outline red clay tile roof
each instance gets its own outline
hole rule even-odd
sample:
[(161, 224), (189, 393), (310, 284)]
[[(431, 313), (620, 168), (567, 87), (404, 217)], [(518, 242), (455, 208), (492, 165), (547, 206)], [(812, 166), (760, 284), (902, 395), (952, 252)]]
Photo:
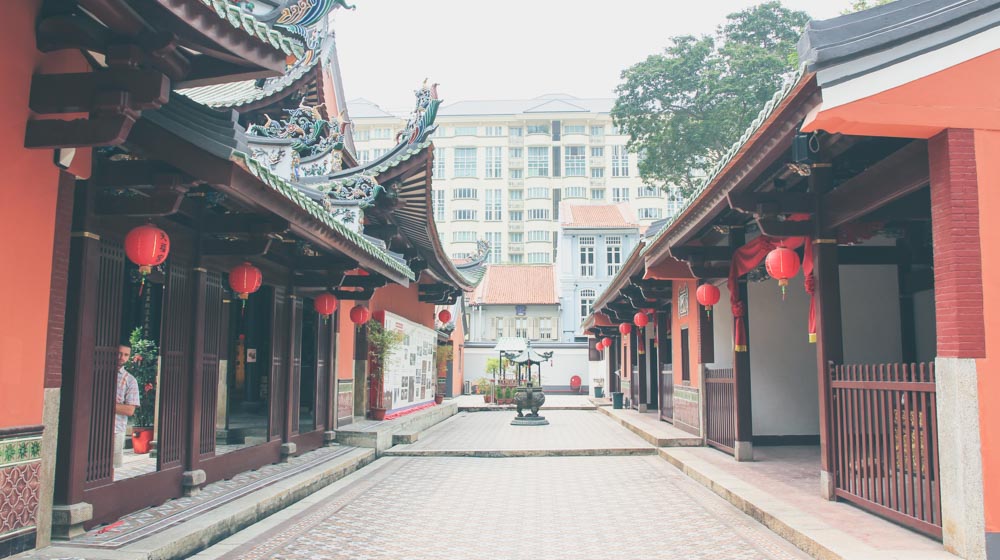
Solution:
[(484, 279), (477, 287), (473, 300), (474, 304), (558, 304), (555, 265), (488, 265)]
[(561, 211), (561, 223), (563, 227), (594, 228), (609, 228), (614, 227), (627, 228), (640, 226), (632, 210), (627, 204), (599, 205), (570, 204), (563, 201)]

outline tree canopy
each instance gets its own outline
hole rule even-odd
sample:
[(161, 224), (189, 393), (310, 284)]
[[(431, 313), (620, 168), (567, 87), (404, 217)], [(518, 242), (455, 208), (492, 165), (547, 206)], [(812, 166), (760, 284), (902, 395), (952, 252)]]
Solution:
[(630, 137), (629, 149), (640, 154), (639, 168), (642, 178), (649, 184), (662, 188), (675, 187), (681, 196), (689, 195), (708, 169), (722, 156), (739, 137), (797, 64), (796, 43), (809, 16), (804, 12), (786, 9), (776, 0), (729, 15), (714, 35), (672, 37), (668, 47), (623, 71), (612, 116), (617, 126)]

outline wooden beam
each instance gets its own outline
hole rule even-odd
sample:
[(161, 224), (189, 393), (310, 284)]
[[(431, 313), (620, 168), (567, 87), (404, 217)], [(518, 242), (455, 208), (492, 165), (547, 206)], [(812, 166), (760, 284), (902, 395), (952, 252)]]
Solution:
[(340, 256), (295, 256), (290, 263), (294, 270), (299, 271), (320, 271), (339, 270), (343, 272), (353, 269), (357, 267), (357, 262), (351, 259)]
[(731, 208), (741, 212), (758, 216), (772, 216), (780, 214), (799, 213), (812, 213), (815, 203), (815, 197), (808, 193), (795, 193), (771, 191), (767, 192), (731, 193), (727, 196)]
[(364, 226), (364, 234), (383, 240), (390, 238), (398, 233), (398, 227), (394, 224), (371, 224)]
[(112, 196), (106, 195), (97, 198), (95, 202), (95, 213), (99, 215), (110, 215), (144, 217), (155, 217), (172, 215), (178, 212), (187, 192), (187, 188), (182, 186), (160, 189), (156, 189), (148, 193), (135, 193), (131, 196)]
[(822, 221), (824, 228), (832, 229), (865, 216), (875, 210), (904, 197), (928, 185), (930, 180), (927, 144), (925, 140), (915, 140), (839, 186), (824, 196), (822, 208)]
[(162, 161), (150, 160), (132, 160), (118, 161), (100, 160), (94, 169), (92, 182), (98, 189), (115, 189), (172, 184), (194, 184), (194, 179)]
[(121, 144), (125, 141), (137, 119), (135, 114), (123, 114), (85, 119), (63, 120), (29, 120), (26, 127), (24, 147), (31, 149), (47, 149), (77, 147), (115, 146)]
[(687, 246), (670, 247), (670, 254), (675, 258), (681, 260), (690, 260), (695, 257), (697, 257), (704, 261), (728, 261), (732, 254), (732, 249), (727, 246), (699, 246), (685, 245)]
[(288, 221), (272, 216), (265, 216), (254, 214), (228, 214), (210, 217), (206, 222), (202, 230), (206, 234), (253, 235), (260, 236), (272, 233), (282, 233), (287, 231), (290, 226)]
[(730, 266), (727, 262), (725, 265), (721, 265), (689, 264), (692, 275), (696, 278), (701, 279), (720, 279), (729, 278)]
[(133, 110), (157, 109), (169, 101), (170, 83), (167, 77), (158, 71), (129, 68), (111, 68), (106, 70), (82, 73), (46, 74), (37, 74), (32, 77), (29, 106), (35, 112), (41, 114), (86, 113), (93, 112), (103, 95), (109, 92), (121, 92), (126, 94), (121, 97), (122, 105)]
[(248, 240), (229, 241), (214, 239), (203, 239), (201, 243), (202, 254), (207, 256), (226, 255), (236, 255), (248, 257), (253, 256), (262, 256), (266, 255), (273, 241), (270, 237), (260, 237)]
[(813, 235), (815, 228), (814, 222), (810, 220), (804, 221), (791, 221), (787, 220), (781, 221), (775, 219), (765, 218), (758, 218), (755, 221), (762, 234), (774, 237), (800, 237)]

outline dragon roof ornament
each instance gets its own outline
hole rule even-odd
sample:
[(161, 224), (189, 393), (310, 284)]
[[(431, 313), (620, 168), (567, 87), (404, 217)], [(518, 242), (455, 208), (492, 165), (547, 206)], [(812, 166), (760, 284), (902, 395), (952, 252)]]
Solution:
[(289, 118), (276, 120), (265, 114), (266, 122), (262, 124), (252, 124), (247, 128), (248, 135), (277, 139), (291, 140), (290, 147), (301, 157), (306, 157), (320, 155), (331, 150), (341, 151), (344, 146), (344, 133), (349, 123), (338, 116), (331, 122), (325, 119), (320, 111), (324, 104), (311, 107), (303, 104), (293, 109), (284, 109)]
[(409, 117), (405, 128), (397, 134), (396, 139), (397, 143), (413, 144), (423, 141), (432, 131), (438, 108), (442, 101), (438, 96), (437, 88), (439, 84), (435, 83), (430, 86), (426, 85), (429, 80), (425, 79), (420, 89), (415, 90), (416, 103), (415, 108)]

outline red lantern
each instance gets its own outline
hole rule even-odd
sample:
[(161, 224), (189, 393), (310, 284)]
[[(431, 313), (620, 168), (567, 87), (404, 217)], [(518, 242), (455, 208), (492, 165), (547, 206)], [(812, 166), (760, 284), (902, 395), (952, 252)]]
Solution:
[(623, 323), (619, 325), (619, 332), (623, 335), (628, 335), (630, 334), (632, 329), (632, 325), (629, 323)]
[(604, 337), (606, 338), (603, 338), (602, 343), (605, 348), (610, 348), (612, 344), (612, 340), (608, 337)]
[(327, 292), (328, 293), (323, 293), (316, 297), (314, 301), (314, 307), (318, 314), (324, 317), (325, 319), (331, 316), (337, 308), (337, 298), (333, 295)]
[(359, 325), (366, 323), (370, 319), (371, 315), (370, 311), (365, 307), (359, 304), (352, 308), (349, 315), (351, 320), (354, 324)]
[(699, 304), (705, 307), (706, 311), (710, 316), (711, 313), (711, 309), (720, 299), (720, 291), (714, 284), (701, 284), (696, 291), (696, 298)]
[(129, 259), (138, 266), (141, 274), (145, 275), (151, 272), (152, 267), (162, 264), (169, 254), (170, 244), (169, 236), (161, 229), (151, 224), (146, 224), (132, 229), (125, 237), (125, 251)]
[(634, 324), (640, 328), (643, 328), (647, 326), (649, 322), (649, 318), (647, 314), (641, 311), (634, 314), (633, 320)]
[(766, 269), (769, 275), (777, 280), (782, 291), (782, 295), (784, 300), (789, 279), (795, 276), (798, 272), (801, 264), (797, 253), (792, 250), (785, 247), (778, 247), (771, 251), (767, 256), (765, 262)]
[(439, 312), (438, 317), (439, 321), (443, 324), (446, 324), (450, 322), (452, 318), (451, 312), (446, 309)]
[(260, 270), (249, 262), (244, 262), (230, 270), (229, 275), (229, 284), (233, 291), (237, 293), (237, 297), (245, 301), (249, 295), (258, 291), (262, 283), (262, 275)]

